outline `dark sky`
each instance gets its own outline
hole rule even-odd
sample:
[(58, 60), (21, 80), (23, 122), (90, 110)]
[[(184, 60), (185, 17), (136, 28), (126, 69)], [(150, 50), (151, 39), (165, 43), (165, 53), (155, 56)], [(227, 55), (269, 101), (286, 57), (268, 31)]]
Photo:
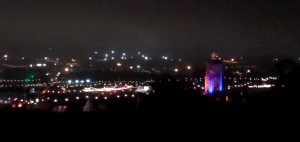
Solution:
[(14, 0), (0, 0), (0, 49), (2, 54), (8, 54), (12, 56), (15, 51), (15, 56), (42, 55), (50, 48), (58, 48), (58, 56), (87, 56), (95, 51), (104, 54), (112, 50), (120, 52), (131, 52), (136, 54), (139, 51), (152, 55), (156, 54), (160, 56), (162, 55), (186, 57), (192, 56), (194, 57), (208, 55), (213, 51), (217, 52), (220, 56), (278, 54), (296, 56), (300, 55), (300, 31), (299, 27), (300, 23), (300, 19), (299, 0), (289, 1), (291, 0), (101, 0)]

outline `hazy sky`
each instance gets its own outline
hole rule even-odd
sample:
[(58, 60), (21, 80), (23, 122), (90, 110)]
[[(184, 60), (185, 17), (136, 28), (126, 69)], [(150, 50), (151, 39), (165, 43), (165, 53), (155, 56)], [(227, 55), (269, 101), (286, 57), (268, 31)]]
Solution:
[(139, 51), (152, 55), (156, 54), (160, 56), (166, 54), (170, 56), (194, 57), (199, 56), (208, 55), (214, 51), (221, 56), (242, 55), (249, 54), (253, 55), (274, 54), (278, 54), (300, 56), (300, 39), (299, 31), (300, 19), (299, 0), (290, 1), (288, 0), (80, 0), (0, 0), (0, 53), (12, 55), (14, 51), (16, 56), (42, 55), (46, 53), (49, 48), (58, 48), (58, 56), (66, 55), (69, 56), (87, 56), (95, 51), (104, 54), (112, 50), (123, 52), (125, 51), (135, 53)]

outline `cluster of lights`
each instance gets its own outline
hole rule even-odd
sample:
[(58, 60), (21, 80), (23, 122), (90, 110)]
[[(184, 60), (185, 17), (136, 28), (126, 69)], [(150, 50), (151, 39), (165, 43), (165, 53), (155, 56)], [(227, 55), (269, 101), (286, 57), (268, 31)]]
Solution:
[[(178, 68), (175, 68), (174, 71), (177, 72), (179, 71)], [(191, 66), (187, 66), (187, 69), (190, 70), (191, 68)], [(153, 68), (153, 70), (154, 70), (154, 69)]]
[(123, 86), (125, 87), (117, 88), (106, 88), (108, 87), (101, 88), (87, 87), (83, 89), (83, 92), (106, 92), (115, 91), (120, 90), (118, 91), (122, 90), (122, 91), (126, 90), (130, 90), (130, 92), (132, 88), (135, 88), (132, 86)]
[(274, 85), (269, 84), (265, 84), (263, 85), (259, 85), (247, 86), (250, 88), (270, 88), (274, 86)]
[[(106, 86), (106, 85), (110, 86), (114, 84), (115, 86), (117, 82), (123, 83), (122, 82), (126, 83), (126, 81), (98, 81), (92, 82), (88, 79), (85, 81), (90, 84), (79, 84), (69, 85), (63, 84), (65, 83), (72, 84), (72, 82), (71, 80), (64, 82), (66, 81), (59, 81), (56, 83), (53, 84), (57, 84), (64, 83), (62, 84), (61, 87), (65, 87), (70, 88), (81, 86), (90, 86), (91, 88), (92, 84), (90, 83), (94, 83), (93, 86), (102, 85), (100, 84), (104, 83), (102, 84)], [(18, 80), (14, 79), (16, 80), (2, 80), (4, 82), (23, 82), (36, 81), (40, 81), (40, 79), (34, 79)], [(41, 87), (45, 86), (46, 83), (36, 83), (34, 84), (26, 84), (18, 85), (18, 87), (21, 86), (30, 87), (28, 86)], [(132, 83), (137, 82), (134, 84), (138, 85), (139, 84), (143, 85), (146, 82), (139, 82), (138, 84), (138, 81), (130, 81), (127, 83)], [(0, 85), (0, 87), (12, 87), (12, 85)], [(149, 80), (151, 81), (145, 81), (148, 82), (153, 82), (153, 80)], [(61, 73), (59, 72), (56, 74), (58, 75)], [(80, 80), (75, 81), (79, 83), (79, 81)], [(80, 82), (84, 82), (82, 79)], [(46, 76), (47, 74), (49, 75), (51, 73), (47, 73)], [(47, 82), (50, 83), (52, 84), (51, 82)], [(50, 91), (53, 92), (54, 94), (54, 91)], [(48, 92), (50, 92), (49, 89)], [(70, 90), (67, 91), (70, 92)], [(32, 75), (31, 77), (33, 77)], [(1, 79), (0, 81), (1, 82)]]
[[(42, 102), (46, 101), (43, 99), (41, 99), (41, 100), (37, 98), (37, 99), (34, 100), (36, 101), (29, 99), (31, 100), (28, 100), (24, 101), (28, 104), (33, 104), (35, 105), (41, 101)], [(24, 100), (22, 99), (21, 99), (19, 104), (18, 102), (18, 107), (22, 107), (23, 105)], [(57, 99), (53, 99), (53, 102), (57, 103), (58, 101)], [(106, 96), (105, 96), (102, 98), (106, 100), (109, 98)], [(65, 101), (68, 102), (69, 100), (69, 98), (65, 98)], [(131, 97), (134, 98), (135, 96), (135, 94), (132, 94)], [(100, 98), (98, 96), (97, 97), (96, 95), (95, 98), (96, 100)], [(119, 98), (122, 96), (118, 95), (115, 97)], [(12, 107), (16, 107), (16, 105), (14, 104), (12, 104)], [(129, 95), (125, 94), (124, 93), (124, 97), (126, 97)], [(4, 101), (4, 103), (9, 103), (9, 101)], [(77, 95), (76, 100), (79, 100), (79, 98)], [(88, 96), (84, 97), (87, 99), (90, 97)], [(50, 100), (49, 96), (47, 99), (48, 100)], [(15, 98), (14, 100), (15, 102), (17, 98)], [(0, 102), (3, 102), (1, 99)], [(10, 98), (7, 99), (10, 100)], [(149, 94), (148, 92), (147, 95)]]
[[(142, 56), (143, 59), (144, 57), (144, 60), (150, 60), (153, 59), (149, 57), (143, 54), (144, 55), (141, 55), (141, 52), (137, 52), (139, 53), (137, 54)], [(123, 59), (127, 59), (126, 54), (127, 53), (122, 53), (122, 56), (120, 57), (123, 61)], [(108, 59), (109, 55), (107, 54), (105, 54), (104, 62), (105, 61)], [(168, 60), (168, 57), (167, 56), (163, 56), (163, 59)], [(111, 50), (111, 54), (114, 54), (116, 52), (112, 51)], [(112, 57), (110, 58), (113, 60), (116, 58)], [(96, 52), (95, 50), (95, 54), (98, 54), (97, 50)], [(89, 57), (90, 61), (92, 58), (93, 57)], [(132, 59), (134, 57), (131, 56), (130, 58)], [(182, 59), (179, 59), (179, 61), (182, 61)], [(173, 60), (172, 58), (171, 60)]]
[[(68, 84), (71, 84), (72, 82), (72, 80), (68, 80)], [(89, 83), (91, 82), (90, 79), (87, 79), (86, 82)], [(75, 83), (79, 83), (79, 80), (75, 80)], [(84, 83), (84, 80), (81, 80), (80, 83)]]
[(38, 68), (39, 67), (44, 66), (46, 66), (46, 64), (37, 63)]
[[(31, 100), (25, 100), (25, 101), (22, 99), (20, 99), (20, 102), (22, 102), (22, 103), (19, 103), (18, 106), (18, 107), (22, 107), (23, 104), (21, 104), (24, 102), (25, 103), (32, 104), (36, 104), (35, 105), (41, 101), (42, 102), (46, 101), (43, 99), (38, 99), (38, 98), (34, 100), (29, 99)], [(53, 102), (58, 102), (58, 100), (57, 99), (53, 99)], [(106, 100), (107, 98), (108, 100), (108, 96), (107, 96), (102, 97)], [(4, 101), (6, 103), (8, 103), (9, 99), (10, 101), (11, 99), (9, 96), (8, 101)], [(65, 101), (68, 102), (69, 100), (69, 98), (65, 98)], [(131, 97), (134, 98), (135, 96), (135, 94), (132, 94)], [(90, 97), (88, 95), (84, 97), (87, 99)], [(121, 95), (116, 95), (117, 98), (120, 98)], [(129, 95), (125, 94), (124, 93), (124, 97), (126, 97)], [(100, 97), (96, 96), (95, 95), (95, 99), (97, 99)], [(79, 96), (78, 97), (77, 95), (76, 100), (79, 100)], [(17, 98), (12, 99), (15, 101), (17, 101)], [(14, 103), (12, 107), (16, 107), (16, 106)], [(47, 96), (47, 100), (50, 100), (49, 96), (48, 98)], [(126, 86), (129, 88), (132, 86)], [(0, 102), (4, 102), (2, 101), (4, 100), (0, 100)], [(104, 93), (100, 93), (103, 95), (104, 95)], [(149, 93), (145, 93), (148, 95), (149, 95)], [(143, 88), (146, 89), (147, 91), (147, 88)], [(112, 94), (111, 92), (110, 97)]]

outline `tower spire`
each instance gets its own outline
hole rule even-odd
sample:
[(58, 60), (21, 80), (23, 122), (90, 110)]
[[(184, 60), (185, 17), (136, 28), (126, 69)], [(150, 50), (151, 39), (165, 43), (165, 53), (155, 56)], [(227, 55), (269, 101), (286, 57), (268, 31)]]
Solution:
[(215, 60), (219, 57), (218, 56), (214, 51), (211, 55), (211, 59), (214, 60)]

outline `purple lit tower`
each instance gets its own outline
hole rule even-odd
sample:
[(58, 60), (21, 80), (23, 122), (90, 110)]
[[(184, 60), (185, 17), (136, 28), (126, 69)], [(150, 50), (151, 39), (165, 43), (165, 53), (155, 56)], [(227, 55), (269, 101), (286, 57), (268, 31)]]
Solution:
[(206, 63), (206, 68), (205, 85), (205, 94), (212, 94), (216, 92), (222, 91), (222, 64), (221, 57), (220, 59), (216, 53), (213, 53), (211, 56), (211, 60)]

